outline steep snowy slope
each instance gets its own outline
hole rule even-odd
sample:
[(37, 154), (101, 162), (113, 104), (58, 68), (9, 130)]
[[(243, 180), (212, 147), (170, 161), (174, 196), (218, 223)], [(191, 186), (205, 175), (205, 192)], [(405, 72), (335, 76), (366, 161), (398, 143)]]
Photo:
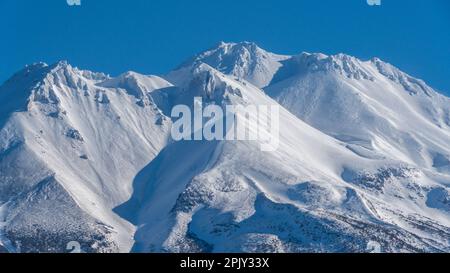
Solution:
[[(379, 158), (367, 158), (356, 153), (345, 144), (309, 126), (281, 107), (280, 114), (280, 144), (277, 150), (272, 152), (260, 151), (260, 141), (180, 141), (169, 144), (134, 180), (134, 194), (129, 201), (117, 208), (119, 214), (139, 227), (135, 236), (136, 243), (132, 251), (154, 251), (187, 252), (197, 251), (230, 252), (286, 252), (335, 252), (366, 251), (372, 240), (381, 245), (383, 251), (448, 251), (450, 246), (448, 209), (434, 209), (425, 204), (431, 200), (426, 195), (433, 195), (433, 189), (440, 189), (439, 202), (442, 207), (448, 195), (444, 181), (448, 181), (448, 177), (418, 169), (403, 162)], [(178, 90), (171, 90), (168, 96), (175, 103), (192, 101), (194, 96), (202, 96), (204, 101), (221, 105), (277, 105), (264, 92), (245, 81), (237, 81), (205, 64), (196, 62), (192, 67), (185, 66), (169, 74), (168, 80), (178, 86)], [(237, 122), (244, 122), (238, 117)]]
[(0, 220), (3, 238), (8, 238), (10, 251), (65, 251), (68, 241), (79, 241), (84, 251), (129, 251), (134, 227), (116, 215), (112, 209), (130, 196), (132, 188), (131, 182), (136, 173), (152, 159), (166, 143), (171, 122), (151, 101), (150, 94), (153, 90), (171, 85), (159, 78), (130, 73), (112, 79), (102, 74), (79, 70), (64, 62), (51, 66), (37, 64), (26, 68), (15, 75), (0, 88), (1, 115), (0, 140), (0, 205), (2, 209)]

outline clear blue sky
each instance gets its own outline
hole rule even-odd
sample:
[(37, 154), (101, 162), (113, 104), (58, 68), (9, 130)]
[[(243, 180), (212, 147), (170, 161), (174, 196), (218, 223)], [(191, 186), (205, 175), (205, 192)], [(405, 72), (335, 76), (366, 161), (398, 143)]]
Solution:
[(78, 67), (116, 75), (129, 69), (148, 74), (162, 74), (173, 68), (192, 55), (211, 47), (220, 41), (254, 41), (267, 50), (278, 53), (295, 54), (302, 51), (319, 52), (330, 54), (342, 52), (365, 59), (377, 56), (424, 80), (442, 92), (450, 96), (450, 0), (382, 0), (382, 5), (378, 7), (368, 6), (365, 0), (196, 0), (82, 0), (82, 5), (78, 7), (67, 6), (66, 0), (0, 0), (0, 83), (26, 64), (41, 61), (51, 63), (63, 59)]

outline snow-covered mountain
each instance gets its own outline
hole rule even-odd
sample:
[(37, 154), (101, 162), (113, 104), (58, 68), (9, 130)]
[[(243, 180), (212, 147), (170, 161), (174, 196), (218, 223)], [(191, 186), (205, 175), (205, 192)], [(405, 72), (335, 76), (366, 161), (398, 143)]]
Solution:
[[(84, 251), (189, 252), (365, 252), (375, 245), (387, 252), (449, 252), (450, 246), (450, 99), (439, 94), (424, 83), (377, 59), (364, 61), (342, 54), (332, 56), (304, 53), (294, 56), (279, 55), (267, 52), (253, 43), (223, 43), (189, 60), (162, 78), (128, 72), (116, 78), (75, 68), (63, 62), (50, 66), (35, 64), (20, 71), (0, 88), (0, 245), (9, 251), (64, 251), (68, 241), (79, 241)], [(201, 96), (205, 104), (230, 105), (281, 105), (279, 116), (279, 147), (274, 151), (261, 151), (261, 140), (249, 141), (172, 141), (170, 111), (174, 105), (183, 104), (193, 107), (194, 97)]]
[(22, 251), (64, 251), (69, 238), (80, 243), (85, 251), (127, 251), (131, 246), (134, 227), (114, 213), (112, 209), (126, 200), (132, 192), (131, 182), (137, 172), (156, 156), (166, 143), (171, 122), (152, 102), (150, 93), (156, 89), (171, 86), (167, 81), (154, 77), (148, 77), (134, 73), (128, 73), (112, 79), (102, 74), (79, 70), (62, 61), (52, 66), (37, 64), (27, 67), (12, 77), (0, 89), (1, 112), (0, 150), (0, 195), (3, 242), (9, 242), (11, 252), (19, 246), (14, 242), (19, 242)]

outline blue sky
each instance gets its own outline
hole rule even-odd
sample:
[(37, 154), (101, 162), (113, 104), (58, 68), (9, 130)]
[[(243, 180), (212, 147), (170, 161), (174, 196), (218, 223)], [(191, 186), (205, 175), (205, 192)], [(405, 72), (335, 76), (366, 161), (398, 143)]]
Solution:
[(450, 0), (381, 0), (381, 6), (368, 6), (365, 0), (230, 0), (226, 1), (210, 0), (81, 0), (83, 5), (76, 7), (67, 5), (66, 0), (0, 0), (0, 83), (26, 64), (41, 61), (52, 63), (63, 59), (78, 67), (115, 75), (128, 70), (149, 74), (163, 74), (194, 54), (211, 47), (220, 41), (254, 41), (263, 48), (276, 53), (295, 54), (304, 51), (332, 54), (342, 52), (365, 59), (376, 56), (397, 66), (414, 76), (421, 78), (442, 92), (450, 96)]

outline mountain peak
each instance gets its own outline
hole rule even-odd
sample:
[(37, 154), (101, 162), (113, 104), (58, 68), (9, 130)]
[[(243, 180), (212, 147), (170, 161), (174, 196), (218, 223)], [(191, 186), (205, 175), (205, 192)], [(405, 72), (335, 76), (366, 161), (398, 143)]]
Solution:
[(265, 51), (253, 42), (244, 41), (239, 43), (229, 42), (221, 42), (215, 47), (196, 56), (183, 66), (187, 66), (195, 62), (203, 62), (225, 74), (232, 75), (246, 80), (260, 88), (267, 86), (275, 73), (281, 65), (280, 61), (288, 58), (288, 56), (279, 55)]
[(211, 49), (211, 50), (215, 50), (223, 48), (231, 49), (232, 48), (245, 48), (248, 50), (262, 50), (256, 43), (248, 41), (236, 42), (230, 42), (220, 41), (216, 46)]
[(64, 60), (60, 60), (50, 65), (42, 65), (42, 67), (48, 67), (50, 75), (51, 74), (55, 73), (58, 71), (62, 70), (66, 71), (70, 71), (75, 72), (72, 70), (78, 70), (71, 65), (70, 65), (68, 61)]
[(62, 67), (66, 68), (67, 67), (71, 67), (71, 66), (67, 60), (61, 60), (57, 62), (53, 65), (56, 67), (61, 67), (62, 69)]

